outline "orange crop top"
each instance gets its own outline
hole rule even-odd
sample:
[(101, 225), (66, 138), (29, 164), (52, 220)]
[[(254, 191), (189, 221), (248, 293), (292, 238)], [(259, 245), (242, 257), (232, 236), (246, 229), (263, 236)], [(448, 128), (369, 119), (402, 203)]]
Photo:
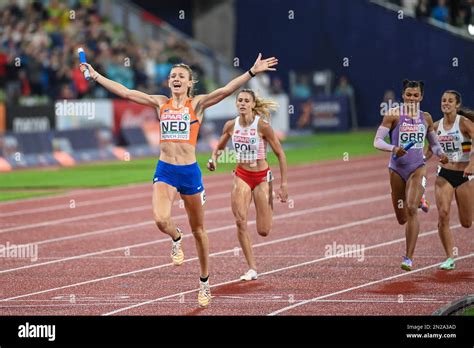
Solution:
[(196, 116), (191, 104), (192, 99), (188, 98), (182, 108), (178, 109), (172, 106), (173, 99), (171, 97), (167, 103), (162, 106), (160, 110), (160, 120), (161, 142), (174, 142), (187, 143), (196, 146), (196, 144), (200, 126), (200, 122)]

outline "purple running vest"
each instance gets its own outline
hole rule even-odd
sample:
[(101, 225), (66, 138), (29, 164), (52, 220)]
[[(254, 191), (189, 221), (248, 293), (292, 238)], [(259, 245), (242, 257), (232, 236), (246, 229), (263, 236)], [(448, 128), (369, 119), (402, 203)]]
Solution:
[(390, 133), (391, 144), (396, 146), (403, 147), (411, 141), (415, 141), (416, 143), (413, 147), (409, 149), (405, 155), (395, 160), (391, 156), (390, 159), (389, 167), (396, 172), (406, 181), (408, 180), (410, 174), (415, 170), (424, 164), (423, 155), (424, 142), (427, 132), (428, 127), (422, 111), (420, 110), (417, 118), (412, 118), (405, 115), (401, 115), (398, 124)]

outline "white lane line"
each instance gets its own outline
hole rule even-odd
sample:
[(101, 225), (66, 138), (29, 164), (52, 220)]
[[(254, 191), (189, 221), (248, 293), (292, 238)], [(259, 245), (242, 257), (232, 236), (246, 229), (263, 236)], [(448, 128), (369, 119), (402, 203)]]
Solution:
[[(148, 192), (133, 194), (126, 194), (94, 200), (81, 201), (80, 199), (74, 199), (75, 209), (79, 209), (83, 207), (101, 204), (111, 202), (142, 198), (151, 198), (151, 188)], [(333, 175), (323, 178), (313, 178), (308, 180), (293, 180), (295, 176), (290, 172), (290, 177), (292, 180), (289, 185), (289, 189), (302, 186), (306, 184), (313, 183), (323, 184), (354, 179), (354, 175)], [(14, 212), (0, 213), (0, 217), (9, 217), (27, 214), (31, 214), (62, 210), (71, 210), (70, 205), (71, 203), (69, 199), (63, 203), (50, 206), (20, 210), (15, 210)], [(206, 190), (217, 187), (231, 185), (231, 177), (229, 174), (224, 181), (213, 185), (213, 183), (206, 185)], [(365, 171), (357, 176), (357, 178), (365, 178), (375, 176), (380, 176), (381, 172), (379, 168), (378, 170)], [(230, 195), (230, 193), (211, 194), (209, 197), (216, 198), (226, 197)], [(304, 173), (303, 179), (308, 178), (308, 172)], [(174, 204), (177, 205), (179, 200), (175, 200)]]
[[(350, 163), (351, 168), (361, 167), (358, 169), (363, 169), (368, 162), (371, 168), (375, 162), (387, 162), (387, 159), (381, 155), (368, 155), (366, 156), (358, 156), (349, 161), (345, 161), (341, 164), (334, 164), (342, 162), (339, 160), (327, 160), (302, 164), (292, 165), (290, 170), (296, 172), (308, 170), (308, 168), (320, 171), (322, 169), (330, 168), (331, 171), (340, 169), (347, 169)], [(137, 188), (149, 186), (151, 182), (150, 183), (128, 184), (116, 187), (94, 188), (88, 188), (82, 189), (74, 188), (70, 191), (60, 195), (44, 197), (36, 197), (28, 198), (16, 201), (0, 202), (0, 207), (6, 207), (23, 203), (62, 198), (66, 198), (72, 195), (77, 196), (93, 193), (109, 193), (111, 192), (132, 189), (136, 190)], [(213, 180), (220, 182), (220, 179), (226, 177), (229, 173), (222, 173), (206, 176), (205, 175), (205, 180)]]
[[(22, 266), (15, 268), (0, 271), (0, 274), (10, 273), (10, 272), (27, 269), (34, 268), (41, 266), (79, 259), (102, 254), (112, 252), (123, 251), (127, 249), (152, 245), (160, 243), (169, 242), (169, 238), (164, 238), (162, 239), (126, 246), (98, 251), (50, 261)], [(308, 214), (318, 212), (330, 210), (337, 208), (369, 203), (380, 200), (388, 199), (389, 195), (382, 195), (349, 202), (347, 202), (334, 204), (332, 205), (306, 209), (294, 212), (277, 215), (273, 216), (273, 220), (279, 220)], [(207, 234), (229, 229), (235, 228), (235, 224), (232, 224), (207, 230)], [(215, 209), (211, 213), (218, 213), (232, 210), (228, 207), (225, 208)], [(248, 222), (248, 226), (255, 224), (257, 220), (252, 220)], [(191, 238), (192, 234), (188, 233), (182, 238)], [(182, 217), (187, 217), (183, 213)]]
[[(391, 280), (400, 278), (409, 275), (415, 274), (422, 271), (440, 266), (440, 262), (434, 264), (417, 269), (410, 272), (403, 273), (373, 281), (349, 288), (321, 296), (295, 303), (295, 304), (282, 308), (276, 311), (272, 312), (267, 315), (274, 316), (287, 311), (304, 305), (309, 303), (316, 302), (323, 299), (337, 295), (343, 294), (351, 291), (367, 287), (373, 285), (382, 283)], [(468, 258), (473, 257), (474, 253), (455, 258), (456, 261), (462, 260)], [(432, 233), (437, 233), (437, 229), (436, 231)], [(458, 224), (457, 227), (461, 227)], [(368, 248), (373, 248), (372, 246)]]
[[(124, 225), (116, 227), (77, 234), (38, 241), (32, 242), (30, 243), (39, 245), (68, 240), (86, 237), (113, 232), (134, 228), (154, 225), (154, 221), (143, 222), (134, 224)], [(332, 189), (316, 192), (318, 193), (309, 193), (292, 196), (289, 199), (298, 199), (317, 196), (318, 197), (322, 197), (334, 193), (339, 193), (349, 191), (353, 192), (355, 190), (362, 190), (379, 186), (383, 186), (387, 183), (385, 182), (374, 182), (369, 184), (359, 185), (354, 185), (342, 188)], [(221, 208), (219, 209), (212, 209), (206, 210), (206, 215), (218, 212), (230, 211), (230, 208)], [(173, 217), (173, 220), (184, 219), (188, 218), (186, 214), (182, 214)], [(217, 197), (214, 196), (210, 201)], [(226, 196), (230, 195), (228, 192)]]
[(148, 205), (131, 208), (126, 208), (97, 213), (83, 215), (72, 217), (54, 220), (31, 224), (13, 227), (2, 229), (0, 231), (1, 234), (14, 231), (23, 230), (31, 228), (43, 227), (58, 224), (90, 219), (126, 213), (141, 211), (147, 209), (151, 210), (151, 205)]
[[(57, 304), (53, 303), (47, 304), (30, 304), (16, 305), (0, 306), (0, 309), (7, 310), (19, 309), (24, 310), (31, 310), (35, 308), (59, 308), (64, 307), (64, 310), (74, 310), (78, 307), (90, 307), (121, 306), (129, 304), (130, 305), (136, 303), (136, 300), (126, 300), (122, 301), (105, 301), (101, 302), (69, 303), (65, 303)], [(240, 296), (233, 296), (223, 295), (218, 297), (219, 303), (233, 304), (252, 303), (258, 304), (265, 303), (287, 303), (289, 299), (267, 299), (251, 298)], [(341, 304), (363, 303), (378, 304), (399, 303), (397, 299), (391, 300), (322, 300), (317, 302), (321, 302)], [(429, 301), (404, 299), (404, 303), (415, 304), (448, 304), (452, 301), (435, 300)], [(178, 299), (165, 302), (171, 304), (195, 304), (195, 300), (187, 299)], [(217, 303), (217, 299), (214, 299), (215, 303)]]
[[(120, 214), (126, 211), (131, 212), (136, 212), (146, 210), (151, 210), (151, 204), (128, 209), (128, 208), (117, 209), (93, 214), (82, 215), (55, 220), (43, 221), (43, 222), (0, 229), (0, 234), (14, 231), (23, 230), (29, 228), (45, 227), (46, 226), (74, 221), (79, 221), (83, 219), (97, 218), (99, 217)], [(352, 191), (359, 188), (363, 189), (373, 187), (387, 185), (385, 180), (378, 181), (365, 184), (357, 184), (350, 186), (344, 186), (333, 189), (320, 191), (313, 194), (308, 194), (304, 197), (320, 194), (328, 191), (328, 194)], [(329, 182), (329, 180), (336, 181), (341, 181), (337, 178), (326, 178), (326, 181), (314, 179), (305, 181), (303, 180), (292, 185), (291, 185), (290, 189), (302, 186), (308, 186), (313, 183), (322, 184)], [(211, 202), (218, 199), (230, 197), (230, 192), (224, 193), (211, 196), (210, 195), (209, 202)], [(302, 198), (297, 195), (295, 196), (290, 196), (289, 199)], [(174, 204), (178, 204), (177, 200)]]
[[(200, 290), (196, 288), (188, 291), (173, 294), (126, 307), (102, 314), (102, 315), (107, 316), (113, 315), (131, 309), (139, 307), (178, 296), (193, 293)], [(285, 271), (296, 268), (332, 259), (339, 256), (335, 255), (333, 256), (321, 258), (298, 264), (261, 273), (259, 273), (259, 276), (262, 276), (279, 272)], [(405, 238), (401, 238), (399, 239), (377, 244), (364, 249), (366, 250), (373, 249), (405, 241)], [(215, 288), (224, 285), (240, 282), (240, 278), (232, 280), (223, 282), (210, 286), (211, 288)], [(419, 235), (419, 237), (422, 237), (434, 234), (438, 232), (437, 230), (433, 230)], [(424, 270), (428, 268), (435, 267), (439, 266), (439, 263), (430, 266), (416, 271)], [(474, 255), (474, 254), (470, 254), (470, 255), (458, 258), (455, 260), (459, 260)], [(402, 274), (397, 276), (404, 276), (411, 273), (412, 274), (416, 272), (414, 271)], [(453, 227), (453, 229), (461, 226), (457, 225)]]
[[(89, 284), (125, 276), (159, 269), (172, 266), (172, 263), (168, 263), (137, 270), (94, 279), (59, 287), (47, 289), (39, 291), (7, 298), (5, 299), (0, 299), (0, 302), (4, 302), (35, 295), (46, 293), (53, 291), (65, 289), (77, 286)], [(282, 238), (281, 241), (287, 241), (293, 239), (304, 238), (300, 235), (307, 237), (315, 235), (334, 231), (350, 227), (361, 225), (388, 218), (393, 217), (393, 213), (392, 213), (359, 221), (327, 228), (292, 236), (293, 237)], [(210, 254), (212, 256), (235, 252), (235, 248)], [(278, 241), (275, 240), (254, 245), (254, 248), (272, 244), (274, 244)], [(213, 231), (224, 230), (229, 227), (226, 226), (217, 228)], [(189, 262), (199, 260), (195, 257), (190, 259), (186, 259), (185, 262)], [(255, 220), (248, 223), (250, 224), (255, 224)], [(323, 207), (327, 209), (333, 209), (329, 207)], [(383, 196), (384, 200), (388, 196)], [(280, 216), (278, 218), (284, 218), (286, 217)], [(159, 242), (158, 240), (153, 243)], [(124, 248), (120, 248), (122, 251)]]
[[(151, 197), (151, 191), (147, 193), (132, 194), (116, 196), (101, 199), (85, 201), (81, 201), (78, 199), (74, 200), (75, 209), (93, 205), (95, 205), (112, 202), (139, 198)], [(21, 215), (28, 214), (39, 213), (62, 210), (71, 210), (71, 201), (66, 201), (62, 204), (53, 205), (39, 208), (17, 210), (13, 212), (4, 213), (0, 213), (0, 217), (8, 217)]]
[(66, 190), (70, 189), (71, 191), (58, 195), (53, 196), (39, 197), (35, 197), (17, 200), (4, 202), (0, 202), (0, 207), (7, 207), (12, 205), (16, 205), (30, 202), (37, 203), (41, 203), (38, 201), (57, 199), (67, 198), (72, 195), (76, 196), (80, 196), (93, 193), (106, 193), (123, 190), (133, 189), (135, 190), (140, 187), (145, 186), (150, 184), (142, 183), (144, 184), (128, 184), (116, 187), (86, 188), (81, 189), (79, 188), (63, 188)]

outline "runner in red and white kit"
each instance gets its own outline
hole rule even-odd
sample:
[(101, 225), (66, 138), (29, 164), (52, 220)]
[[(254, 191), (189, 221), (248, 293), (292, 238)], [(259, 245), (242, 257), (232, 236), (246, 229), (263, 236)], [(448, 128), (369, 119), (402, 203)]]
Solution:
[(266, 160), (267, 142), (271, 147), (279, 161), (281, 181), (277, 196), (281, 202), (286, 202), (288, 197), (287, 188), (287, 166), (286, 159), (283, 149), (270, 124), (270, 110), (275, 109), (276, 105), (273, 101), (260, 98), (251, 89), (244, 89), (238, 93), (236, 104), (240, 115), (235, 119), (227, 122), (224, 126), (223, 132), (217, 147), (213, 152), (207, 168), (212, 171), (216, 169), (218, 156), (225, 148), (228, 141), (232, 138), (234, 152), (238, 163), (235, 171), (234, 182), (231, 198), (232, 209), (236, 220), (238, 238), (250, 270), (239, 278), (244, 281), (255, 280), (258, 276), (256, 262), (253, 254), (251, 238), (247, 228), (248, 209), (253, 196), (256, 210), (256, 225), (258, 234), (264, 237), (270, 233), (272, 226), (273, 204), (272, 173)]

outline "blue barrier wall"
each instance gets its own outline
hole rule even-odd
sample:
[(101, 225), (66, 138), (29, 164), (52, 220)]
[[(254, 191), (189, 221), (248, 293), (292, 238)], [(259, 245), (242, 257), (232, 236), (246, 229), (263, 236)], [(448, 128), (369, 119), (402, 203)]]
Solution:
[[(192, 0), (157, 1), (143, 0), (133, 0), (133, 2), (145, 10), (155, 14), (159, 17), (186, 34), (191, 36), (193, 30), (192, 25), (193, 11)], [(184, 14), (184, 19), (180, 19), (180, 14)]]
[[(280, 60), (278, 70), (286, 86), (289, 69), (304, 71), (331, 68), (338, 76), (347, 75), (356, 92), (359, 126), (374, 126), (380, 123), (380, 104), (386, 90), (393, 89), (400, 99), (401, 82), (404, 78), (425, 80), (426, 88), (422, 109), (432, 113), (434, 119), (440, 119), (440, 100), (442, 92), (447, 89), (456, 89), (462, 93), (466, 106), (474, 107), (474, 92), (472, 86), (474, 79), (474, 44), (428, 24), (410, 18), (398, 19), (398, 14), (364, 0), (237, 0), (235, 4), (237, 13), (236, 54), (244, 68), (251, 67), (258, 52), (263, 52), (265, 56), (276, 55)], [(349, 58), (349, 67), (342, 66), (344, 57)], [(453, 58), (458, 58), (459, 67), (453, 67)], [(294, 11), (294, 20), (289, 19), (289, 11)]]

